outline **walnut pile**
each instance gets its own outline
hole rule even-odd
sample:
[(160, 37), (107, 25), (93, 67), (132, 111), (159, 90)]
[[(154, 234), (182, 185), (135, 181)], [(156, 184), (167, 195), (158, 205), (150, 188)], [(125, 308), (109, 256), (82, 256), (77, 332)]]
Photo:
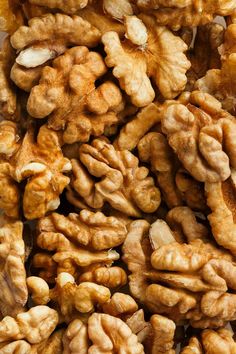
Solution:
[(0, 346), (0, 354), (236, 354), (236, 0), (1, 0), (0, 5), (0, 31), (4, 32), (0, 53)]

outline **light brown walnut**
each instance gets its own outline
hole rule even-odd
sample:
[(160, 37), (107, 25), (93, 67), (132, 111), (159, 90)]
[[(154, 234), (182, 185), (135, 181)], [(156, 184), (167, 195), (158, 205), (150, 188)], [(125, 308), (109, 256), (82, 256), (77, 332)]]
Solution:
[(2, 48), (0, 54), (0, 113), (5, 119), (9, 119), (14, 121), (18, 119), (19, 111), (18, 103), (17, 102), (16, 89), (10, 79), (10, 74), (11, 68), (15, 60), (15, 52), (10, 43), (9, 36), (3, 41)]
[(198, 91), (193, 91), (190, 96), (190, 102), (186, 105), (175, 103), (169, 105), (163, 115), (162, 124), (162, 131), (167, 134), (168, 142), (177, 155), (186, 170), (197, 180), (203, 182), (216, 182), (227, 179), (230, 174), (230, 166), (234, 167), (235, 163), (235, 142), (236, 124), (234, 118), (228, 113), (222, 109), (221, 103), (209, 94)]
[[(72, 189), (67, 194), (68, 199), (72, 204), (76, 203), (77, 197), (82, 203), (94, 208), (102, 208), (106, 201), (115, 209), (131, 216), (140, 216), (142, 211), (146, 213), (152, 213), (157, 210), (160, 204), (160, 193), (153, 180), (149, 175), (149, 170), (145, 167), (139, 167), (139, 161), (133, 154), (126, 150), (121, 151), (117, 150), (105, 139), (100, 138), (92, 141), (91, 145), (85, 144), (81, 145), (79, 155), (80, 161), (76, 160), (72, 160), (72, 164), (73, 176), (71, 180), (71, 185)], [(96, 177), (95, 182), (92, 177)]]
[(85, 20), (78, 16), (70, 16), (63, 14), (52, 14), (48, 13), (40, 17), (35, 17), (28, 21), (28, 26), (21, 26), (11, 37), (11, 44), (19, 53), (16, 59), (16, 63), (28, 68), (33, 68), (43, 64), (48, 61), (65, 52), (70, 46), (83, 45), (90, 47), (96, 46), (99, 42), (101, 34), (98, 29)]
[(152, 102), (155, 96), (155, 93), (151, 84), (149, 77), (152, 78), (162, 94), (166, 98), (172, 98), (178, 95), (184, 88), (187, 81), (185, 73), (191, 66), (184, 53), (188, 48), (182, 39), (172, 34), (167, 28), (158, 26), (153, 18), (142, 14), (139, 18), (144, 22), (138, 22), (138, 19), (134, 19), (135, 23), (130, 22), (126, 22), (127, 26), (126, 33), (130, 30), (129, 25), (134, 27), (133, 32), (137, 40), (137, 33), (145, 37), (145, 33), (147, 30), (147, 42), (140, 46), (129, 40), (121, 42), (117, 33), (111, 31), (106, 33), (102, 36), (102, 40), (107, 56), (105, 60), (107, 65), (113, 68), (113, 74), (119, 81), (121, 87), (131, 98), (132, 103), (139, 107), (145, 106)]
[(48, 0), (30, 0), (28, 1), (32, 4), (41, 6), (45, 6), (52, 9), (57, 9), (61, 10), (65, 13), (72, 14), (76, 12), (82, 8), (86, 7), (88, 3), (88, 0), (52, 0), (54, 1)]
[(4, 318), (0, 323), (0, 343), (13, 340), (26, 339), (30, 344), (35, 344), (39, 343), (50, 336), (50, 335), (58, 324), (58, 315), (56, 311), (46, 306), (37, 306), (32, 308), (27, 312), (19, 314), (14, 318), (9, 316), (4, 317)]
[(235, 213), (235, 197), (236, 175), (234, 170), (233, 170), (230, 177), (224, 182), (212, 183), (206, 183), (205, 186), (206, 195), (207, 199), (207, 203), (211, 210), (211, 212), (208, 216), (214, 238), (219, 245), (229, 250), (235, 255), (236, 253), (236, 236)]
[(95, 88), (95, 81), (105, 74), (107, 69), (100, 54), (94, 52), (90, 52), (86, 47), (75, 47), (70, 49), (63, 55), (54, 60), (52, 67), (47, 66), (43, 69), (39, 84), (32, 88), (27, 104), (28, 113), (35, 118), (41, 118), (48, 117), (48, 126), (55, 130), (63, 130), (63, 141), (70, 144), (79, 141), (85, 142), (89, 140), (90, 135), (101, 135), (105, 129), (117, 123), (118, 119), (117, 113), (123, 108), (122, 101), (122, 95), (119, 88), (112, 81), (107, 81), (103, 83), (97, 88)]
[(202, 353), (211, 354), (215, 354), (224, 353), (233, 354), (236, 349), (236, 343), (233, 338), (233, 333), (229, 330), (225, 328), (223, 328), (216, 330), (212, 330), (208, 329), (201, 332), (201, 338), (192, 337), (189, 341), (188, 345), (181, 350), (181, 354), (204, 354)]
[(19, 313), (24, 312), (24, 307), (26, 304), (28, 296), (26, 281), (26, 273), (24, 265), (25, 257), (25, 245), (23, 239), (23, 223), (20, 221), (13, 221), (6, 219), (1, 215), (0, 224), (0, 279), (1, 293), (2, 295), (0, 299), (0, 312), (2, 316), (15, 316)]
[(79, 281), (87, 281), (96, 283), (105, 286), (109, 288), (116, 288), (124, 286), (127, 282), (127, 276), (125, 270), (120, 267), (114, 266), (113, 267), (101, 266), (96, 264), (91, 266), (92, 268), (88, 269), (84, 272), (83, 272), (79, 278)]
[(138, 310), (138, 305), (135, 301), (130, 295), (122, 293), (117, 292), (113, 294), (113, 295), (109, 301), (103, 305), (103, 312), (116, 317), (120, 317), (123, 319), (128, 316), (131, 315)]

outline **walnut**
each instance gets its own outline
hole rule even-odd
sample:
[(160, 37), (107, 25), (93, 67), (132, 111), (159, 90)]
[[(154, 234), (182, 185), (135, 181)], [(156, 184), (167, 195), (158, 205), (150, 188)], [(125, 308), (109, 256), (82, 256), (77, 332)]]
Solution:
[(233, 168), (235, 163), (234, 150), (234, 141), (233, 136), (236, 125), (233, 117), (221, 108), (220, 102), (210, 95), (195, 90), (190, 96), (190, 103), (186, 105), (175, 103), (169, 105), (163, 114), (162, 125), (163, 132), (167, 134), (169, 144), (177, 154), (179, 159), (187, 171), (196, 179), (203, 182), (215, 182), (227, 179), (230, 174), (230, 164)]
[(215, 97), (222, 103), (222, 107), (226, 110), (235, 116), (236, 108), (236, 94), (235, 85), (233, 84), (236, 73), (235, 67), (236, 65), (236, 48), (234, 44), (235, 40), (236, 32), (236, 24), (231, 24), (226, 30), (225, 35), (225, 39), (224, 44), (220, 46), (219, 50), (221, 54), (222, 64), (221, 69), (213, 69), (208, 71), (205, 76), (197, 81), (195, 87), (201, 91), (211, 94)]
[(57, 275), (57, 271), (58, 267), (57, 268), (57, 263), (53, 260), (52, 255), (44, 253), (36, 253), (33, 258), (32, 263), (32, 265), (37, 271), (38, 276), (50, 284), (54, 284), (55, 283), (55, 279)]
[(63, 337), (63, 343), (64, 349), (63, 354), (74, 354), (78, 353), (83, 354), (87, 354), (88, 352), (89, 345), (88, 330), (87, 325), (82, 322), (81, 320), (77, 319), (76, 319), (71, 322), (67, 328)]
[(233, 353), (236, 349), (236, 343), (233, 338), (233, 333), (229, 330), (225, 328), (222, 328), (218, 330), (212, 330), (208, 329), (201, 332), (201, 341), (195, 337), (190, 338), (188, 345), (182, 349), (181, 354), (193, 354), (191, 353), (202, 354), (204, 353), (209, 354), (217, 354), (221, 352)]
[(15, 221), (15, 222), (5, 219), (1, 215), (0, 224), (0, 245), (0, 283), (2, 295), (0, 301), (0, 311), (3, 316), (15, 316), (19, 313), (24, 311), (24, 306), (27, 302), (28, 294), (26, 283), (26, 272), (24, 267), (25, 247), (22, 234), (23, 232), (23, 223), (19, 221)]
[[(34, 256), (34, 266), (45, 269), (46, 273), (41, 273), (41, 276), (47, 280), (47, 276), (51, 276), (53, 272), (59, 273), (65, 271), (74, 275), (77, 267), (86, 267), (92, 264), (101, 262), (105, 264), (110, 264), (119, 258), (119, 254), (115, 251), (108, 249), (123, 243), (127, 233), (125, 225), (114, 217), (105, 217), (101, 212), (93, 213), (83, 209), (79, 215), (70, 213), (68, 217), (54, 213), (47, 217), (41, 219), (38, 226), (39, 232), (37, 243), (41, 249), (55, 252), (51, 255), (52, 260), (47, 258), (46, 254), (39, 254)], [(48, 268), (48, 262), (51, 262), (51, 272)], [(55, 270), (53, 262), (56, 262), (57, 266)]]
[(106, 313), (116, 317), (119, 317), (124, 318), (124, 316), (131, 315), (138, 310), (138, 306), (134, 299), (129, 295), (117, 292), (110, 298), (109, 302), (108, 302), (103, 305), (103, 309), (104, 313)]
[(32, 350), (31, 345), (27, 342), (23, 340), (15, 340), (15, 341), (3, 343), (0, 344), (0, 353), (3, 354), (18, 354), (29, 353), (31, 354)]
[[(138, 160), (133, 154), (126, 150), (118, 151), (108, 142), (101, 138), (93, 140), (90, 145), (86, 144), (81, 145), (80, 150), (79, 157), (84, 166), (78, 160), (72, 160), (73, 177), (71, 185), (80, 199), (90, 207), (95, 208), (101, 208), (107, 201), (113, 208), (131, 216), (140, 216), (140, 208), (143, 212), (152, 213), (159, 207), (160, 201), (160, 195), (159, 190), (155, 187), (153, 179), (147, 175), (149, 172), (147, 168), (138, 166)], [(94, 182), (91, 176), (102, 179), (98, 182)], [(69, 192), (67, 197), (73, 204), (73, 198), (72, 200)]]
[[(127, 28), (126, 33), (127, 37), (130, 38), (129, 31), (137, 31), (133, 33), (138, 33), (147, 31), (148, 37), (147, 42), (140, 47), (128, 39), (121, 43), (118, 35), (114, 32), (107, 32), (102, 36), (102, 40), (107, 56), (105, 60), (108, 67), (113, 67), (113, 75), (118, 78), (121, 86), (131, 98), (132, 103), (139, 107), (143, 107), (152, 102), (155, 96), (149, 77), (152, 78), (165, 98), (172, 98), (178, 95), (184, 88), (187, 80), (185, 74), (190, 65), (184, 53), (187, 49), (186, 44), (179, 37), (175, 36), (166, 28), (157, 26), (154, 19), (143, 14), (140, 18), (146, 26), (136, 20), (135, 24), (131, 21), (126, 21)], [(165, 74), (167, 69), (163, 70), (163, 66), (169, 70), (170, 76)]]
[(21, 26), (11, 37), (11, 44), (20, 53), (16, 59), (17, 63), (27, 68), (31, 68), (43, 64), (49, 60), (54, 58), (58, 55), (64, 53), (66, 49), (72, 45), (84, 45), (90, 47), (96, 46), (99, 42), (100, 38), (100, 34), (99, 30), (78, 16), (68, 16), (64, 14), (47, 14), (29, 20), (28, 26)]
[(31, 219), (38, 218), (44, 216), (47, 211), (56, 209), (60, 203), (59, 195), (60, 195), (65, 187), (69, 182), (69, 178), (63, 175), (63, 173), (70, 171), (71, 167), (69, 160), (63, 157), (61, 150), (59, 136), (53, 131), (49, 129), (45, 125), (40, 128), (38, 133), (36, 143), (34, 140), (34, 132), (32, 129), (27, 132), (18, 151), (13, 157), (11, 161), (14, 167), (13, 175), (13, 179), (19, 182), (27, 178), (29, 178), (25, 187), (23, 199), (23, 204), (24, 214), (26, 218)]
[(161, 117), (160, 116), (161, 110), (159, 110), (158, 105), (154, 103), (150, 103), (147, 107), (142, 108), (133, 119), (123, 126), (119, 133), (119, 134), (114, 143), (115, 147), (120, 150), (133, 150), (138, 144), (141, 138), (157, 123), (161, 121)]
[[(46, 67), (43, 69), (39, 84), (32, 88), (27, 104), (27, 108), (30, 115), (36, 118), (43, 118), (49, 115), (48, 126), (56, 130), (64, 130), (63, 135), (64, 142), (70, 144), (79, 141), (88, 141), (90, 135), (99, 135), (103, 133), (106, 128), (118, 122), (117, 114), (121, 108), (122, 99), (122, 95), (118, 87), (110, 81), (105, 82), (95, 89), (95, 81), (101, 76), (106, 73), (106, 67), (100, 54), (94, 52), (90, 52), (86, 47), (75, 47), (70, 49), (63, 55), (53, 61), (53, 67)], [(86, 113), (87, 110), (91, 113)]]
[(32, 308), (27, 312), (19, 314), (14, 318), (9, 316), (4, 317), (4, 318), (0, 323), (0, 342), (4, 342), (12, 340), (26, 339), (29, 343), (34, 344), (39, 343), (45, 339), (48, 338), (55, 328), (58, 322), (58, 316), (56, 311), (46, 306), (37, 306)]
[(207, 203), (211, 210), (211, 213), (207, 216), (210, 223), (213, 235), (217, 243), (225, 248), (230, 250), (236, 256), (236, 239), (235, 216), (235, 200), (234, 202), (235, 194), (235, 188), (236, 178), (235, 171), (232, 171), (231, 175), (225, 182), (211, 183), (206, 183), (205, 186), (206, 195), (207, 199)]
[(102, 266), (95, 264), (95, 267), (86, 271), (79, 277), (79, 281), (81, 282), (86, 281), (92, 282), (105, 286), (109, 288), (114, 288), (121, 287), (127, 283), (127, 276), (125, 270), (124, 270), (120, 267), (110, 267)]
[(49, 291), (49, 287), (45, 280), (41, 279), (40, 277), (32, 276), (30, 277), (28, 277), (26, 281), (29, 292), (34, 303), (34, 304), (39, 305), (46, 305), (50, 300)]
[(152, 11), (152, 13), (155, 17), (158, 25), (170, 26), (173, 30), (177, 30), (183, 26), (195, 26), (204, 25), (208, 23), (213, 21), (214, 17), (217, 15), (225, 16), (233, 13), (235, 6), (234, 0), (230, 0), (222, 1), (220, 0), (212, 2), (211, 0), (204, 1), (198, 1), (192, 0), (187, 3), (185, 7), (180, 8), (173, 7), (169, 4), (162, 6), (162, 8)]
[(15, 53), (10, 43), (9, 36), (3, 42), (2, 49), (0, 53), (0, 112), (2, 116), (7, 119), (13, 120), (17, 120), (18, 118), (19, 111), (16, 94), (16, 90), (13, 84), (10, 79), (10, 71), (15, 59)]
[(38, 344), (36, 344), (32, 345), (32, 354), (62, 354), (63, 350), (63, 344), (62, 342), (64, 334), (64, 329), (59, 329), (55, 331), (54, 331), (52, 335), (48, 338)]
[(48, 0), (29, 0), (30, 3), (35, 5), (44, 6), (54, 9), (55, 8), (61, 10), (65, 13), (70, 14), (72, 14), (83, 8), (87, 6), (88, 2), (88, 0), (68, 0), (70, 1), (62, 0), (52, 0), (54, 1)]
[(96, 352), (99, 354), (118, 351), (126, 353), (135, 354), (144, 354), (143, 346), (139, 342), (138, 344), (137, 336), (133, 334), (128, 326), (121, 319), (105, 314), (101, 314), (95, 313), (89, 318), (88, 325), (88, 330), (89, 338), (93, 343), (88, 352), (92, 354)]
[(189, 59), (191, 62), (191, 67), (187, 74), (188, 79), (188, 83), (185, 90), (193, 91), (192, 90), (196, 81), (204, 76), (209, 69), (216, 69), (220, 68), (221, 64), (220, 59), (220, 55), (218, 51), (218, 47), (223, 43), (224, 32), (224, 28), (222, 25), (215, 23), (210, 23), (204, 26), (199, 26), (197, 29), (197, 34), (195, 38), (194, 44), (194, 48), (189, 52)]
[(43, 68), (46, 64), (41, 65), (34, 68), (24, 68), (26, 67), (20, 65), (15, 62), (11, 68), (10, 77), (11, 79), (15, 84), (17, 86), (21, 89), (27, 92), (30, 92), (33, 87), (38, 84), (41, 76), (42, 70)]

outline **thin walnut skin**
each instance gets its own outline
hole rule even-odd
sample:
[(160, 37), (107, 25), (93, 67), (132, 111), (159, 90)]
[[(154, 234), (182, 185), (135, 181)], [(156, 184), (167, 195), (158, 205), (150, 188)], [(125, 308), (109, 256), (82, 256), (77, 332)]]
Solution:
[[(71, 185), (75, 192), (71, 198), (71, 192), (67, 194), (68, 199), (73, 203), (74, 198), (76, 201), (76, 195), (78, 195), (78, 200), (92, 208), (101, 208), (107, 201), (113, 208), (131, 216), (140, 216), (140, 211), (148, 213), (152, 213), (159, 207), (160, 201), (160, 193), (152, 178), (148, 176), (149, 170), (144, 167), (139, 167), (138, 159), (133, 154), (126, 150), (120, 151), (115, 149), (113, 145), (101, 138), (93, 140), (90, 145), (86, 144), (81, 145), (79, 154), (80, 162), (76, 160), (72, 160), (72, 165), (73, 175)], [(93, 176), (101, 179), (97, 182), (93, 181)]]

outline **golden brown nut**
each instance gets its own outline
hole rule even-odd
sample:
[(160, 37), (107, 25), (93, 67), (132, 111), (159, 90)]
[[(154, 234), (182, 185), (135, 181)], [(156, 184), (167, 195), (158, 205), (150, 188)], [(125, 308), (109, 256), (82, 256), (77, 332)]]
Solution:
[(15, 340), (15, 341), (3, 343), (0, 344), (0, 353), (3, 354), (25, 354), (23, 353), (35, 354), (32, 351), (31, 345), (27, 342), (23, 340)]
[(2, 316), (15, 316), (19, 313), (24, 311), (24, 306), (27, 302), (28, 294), (26, 282), (26, 273), (24, 265), (25, 255), (25, 245), (23, 239), (23, 223), (19, 221), (12, 222), (12, 221), (5, 219), (1, 215), (0, 224), (0, 285), (1, 289), (0, 308), (0, 312)]
[[(201, 1), (189, 0), (185, 7), (179, 8), (174, 7), (168, 3), (163, 4), (162, 8), (150, 12), (156, 17), (157, 24), (162, 25), (166, 25), (170, 26), (174, 30), (178, 30), (182, 26), (194, 26), (205, 25), (205, 24), (213, 21), (213, 18), (217, 15), (225, 16), (233, 13), (235, 6), (234, 0), (219, 1), (215, 1), (207, 0), (203, 2)], [(144, 0), (140, 0), (141, 2), (146, 1)], [(177, 1), (173, 2), (176, 3)], [(182, 2), (179, 3), (182, 4)]]
[(47, 116), (49, 119), (48, 124), (52, 129), (59, 130), (64, 130), (63, 137), (64, 142), (70, 144), (79, 141), (88, 141), (90, 135), (101, 135), (106, 128), (118, 122), (118, 118), (117, 113), (123, 109), (122, 99), (122, 95), (119, 89), (113, 82), (109, 81), (104, 82), (95, 90), (95, 81), (100, 77), (106, 73), (107, 69), (100, 54), (94, 52), (90, 52), (86, 47), (75, 47), (68, 50), (65, 54), (54, 60), (52, 68), (47, 66), (43, 69), (39, 84), (32, 88), (27, 104), (27, 108), (30, 115), (36, 118), (43, 118)]
[(35, 344), (39, 343), (45, 339), (48, 338), (55, 328), (58, 322), (58, 315), (56, 311), (46, 306), (37, 306), (32, 308), (27, 312), (19, 314), (14, 318), (7, 315), (0, 323), (0, 342), (4, 342), (12, 340), (25, 339), (30, 343)]
[(190, 97), (190, 103), (185, 106), (182, 104), (172, 104), (167, 107), (162, 120), (162, 131), (167, 134), (169, 143), (188, 172), (196, 179), (203, 182), (215, 182), (227, 179), (230, 174), (230, 165), (234, 167), (236, 160), (234, 137), (236, 126), (234, 118), (221, 108), (221, 104), (211, 95), (197, 91), (193, 91)]
[(81, 320), (77, 319), (76, 319), (71, 322), (67, 328), (63, 337), (63, 343), (64, 349), (63, 354), (87, 354), (88, 352), (89, 345), (88, 330), (87, 325), (82, 322)]
[(138, 144), (141, 138), (157, 123), (161, 121), (161, 111), (156, 103), (152, 103), (140, 110), (136, 116), (130, 121), (125, 125), (122, 128), (119, 133), (119, 134), (114, 143), (115, 147), (120, 150), (133, 150)]
[(40, 278), (41, 278), (51, 285), (51, 283), (55, 284), (55, 279), (57, 275), (57, 267), (58, 269), (57, 263), (53, 260), (51, 255), (50, 254), (42, 253), (39, 253), (35, 254), (32, 261), (32, 265), (35, 269)]
[(156, 353), (157, 354), (165, 353), (168, 354), (174, 354), (176, 350), (172, 349), (174, 345), (174, 336), (176, 327), (174, 322), (170, 320), (169, 319), (159, 315), (153, 315), (150, 320), (151, 326), (152, 324), (153, 333), (152, 354)]
[(95, 313), (89, 318), (88, 325), (88, 330), (89, 338), (93, 343), (89, 350), (90, 353), (104, 354), (109, 351), (112, 352), (118, 351), (122, 352), (126, 354), (144, 354), (143, 346), (138, 342), (137, 336), (133, 334), (128, 326), (121, 319), (105, 314), (101, 314)]
[(11, 45), (20, 53), (16, 59), (17, 63), (27, 68), (36, 67), (65, 52), (66, 49), (72, 45), (84, 45), (90, 47), (96, 46), (99, 42), (100, 38), (100, 34), (99, 30), (78, 16), (68, 16), (64, 14), (47, 14), (43, 16), (34, 18), (29, 21), (28, 26), (21, 26), (11, 37)]
[(214, 183), (206, 183), (205, 186), (206, 195), (207, 199), (207, 203), (211, 210), (211, 213), (207, 216), (210, 223), (213, 235), (217, 243), (225, 248), (230, 250), (235, 256), (236, 252), (236, 237), (235, 214), (235, 188), (236, 178), (235, 171), (232, 171), (230, 178), (224, 182)]
[(29, 0), (30, 3), (35, 5), (44, 6), (54, 9), (55, 8), (61, 10), (65, 13), (72, 14), (76, 12), (87, 5), (88, 4), (88, 0), (52, 0)]
[[(65, 271), (73, 275), (78, 267), (86, 267), (92, 264), (97, 263), (111, 264), (115, 260), (119, 259), (119, 254), (115, 251), (107, 249), (119, 245), (124, 241), (127, 232), (124, 224), (114, 217), (106, 217), (101, 213), (94, 213), (84, 210), (79, 215), (75, 214), (70, 214), (67, 218), (62, 215), (54, 213), (40, 220), (38, 225), (39, 233), (37, 240), (38, 246), (44, 250), (53, 251), (49, 259), (46, 254), (36, 254), (34, 257), (34, 266), (38, 268), (43, 268), (46, 272), (40, 274), (46, 281), (48, 276), (52, 277), (54, 272), (59, 273)], [(89, 248), (84, 247), (89, 245)], [(56, 270), (55, 266), (56, 261)]]
[(204, 330), (201, 334), (201, 340), (194, 337), (190, 338), (188, 345), (182, 349), (181, 354), (204, 354), (202, 353), (211, 354), (226, 353), (233, 354), (236, 349), (236, 342), (232, 339), (233, 334), (229, 329), (222, 328), (218, 330), (208, 330), (210, 329)]
[(8, 36), (3, 42), (2, 49), (0, 53), (0, 112), (2, 116), (6, 119), (17, 120), (18, 116), (18, 110), (17, 103), (16, 90), (13, 84), (10, 79), (10, 71), (15, 59), (15, 52), (11, 46), (10, 41)]
[[(114, 32), (107, 32), (102, 36), (102, 40), (106, 54), (106, 63), (109, 67), (113, 67), (113, 75), (118, 78), (121, 86), (131, 98), (132, 103), (139, 107), (145, 106), (152, 102), (155, 96), (149, 77), (153, 79), (156, 84), (165, 98), (172, 98), (178, 95), (184, 88), (187, 80), (185, 74), (190, 65), (184, 53), (187, 49), (186, 44), (179, 37), (175, 36), (166, 28), (158, 27), (152, 17), (144, 15), (140, 17), (144, 24), (136, 18), (135, 23), (126, 21), (127, 28), (126, 33), (133, 29), (136, 38), (138, 33), (145, 37), (146, 30), (148, 34), (147, 42), (140, 47), (129, 40), (121, 43), (118, 35)], [(133, 27), (130, 30), (129, 25)], [(169, 75), (166, 75), (168, 69)]]
[(31, 89), (36, 85), (37, 85), (40, 79), (43, 67), (47, 64), (32, 68), (26, 68), (16, 63), (15, 62), (11, 68), (10, 77), (11, 79), (15, 84), (17, 86), (21, 89), (29, 93)]
[(129, 315), (131, 315), (138, 310), (138, 306), (134, 299), (129, 295), (117, 292), (116, 292), (107, 303), (104, 304), (102, 308), (103, 308), (104, 313), (106, 313), (113, 316), (118, 317), (124, 318), (124, 316)]
[(63, 345), (62, 341), (64, 333), (65, 332), (64, 329), (59, 329), (55, 331), (54, 331), (52, 335), (47, 339), (46, 339), (43, 341), (41, 343), (32, 345), (32, 350), (31, 348), (32, 353), (30, 351), (30, 354), (61, 354), (63, 353)]
[(236, 92), (234, 82), (236, 74), (236, 48), (234, 44), (236, 36), (236, 24), (232, 24), (226, 29), (225, 36), (225, 40), (223, 45), (219, 49), (221, 55), (222, 63), (221, 69), (213, 69), (208, 71), (205, 76), (197, 81), (195, 87), (201, 91), (211, 94), (217, 98), (221, 102), (224, 109), (235, 115), (236, 110), (236, 106), (235, 102), (236, 98)]
[[(138, 160), (133, 154), (126, 150), (121, 151), (117, 151), (114, 146), (104, 139), (94, 139), (90, 145), (86, 144), (81, 145), (80, 150), (79, 157), (84, 166), (78, 160), (72, 160), (73, 175), (71, 185), (82, 202), (93, 208), (99, 208), (103, 207), (104, 203), (108, 202), (113, 208), (131, 216), (140, 216), (140, 210), (146, 213), (152, 213), (159, 207), (160, 201), (160, 193), (157, 187), (155, 187), (153, 179), (148, 176), (149, 172), (147, 168), (138, 166)], [(73, 203), (70, 192), (66, 197)], [(98, 182), (94, 181), (91, 176), (97, 177)]]
[(92, 282), (105, 286), (109, 288), (114, 288), (121, 287), (127, 283), (127, 276), (125, 271), (121, 268), (116, 266), (112, 267), (100, 266), (95, 264), (95, 267), (86, 271), (79, 277), (79, 281), (81, 282), (86, 281)]

